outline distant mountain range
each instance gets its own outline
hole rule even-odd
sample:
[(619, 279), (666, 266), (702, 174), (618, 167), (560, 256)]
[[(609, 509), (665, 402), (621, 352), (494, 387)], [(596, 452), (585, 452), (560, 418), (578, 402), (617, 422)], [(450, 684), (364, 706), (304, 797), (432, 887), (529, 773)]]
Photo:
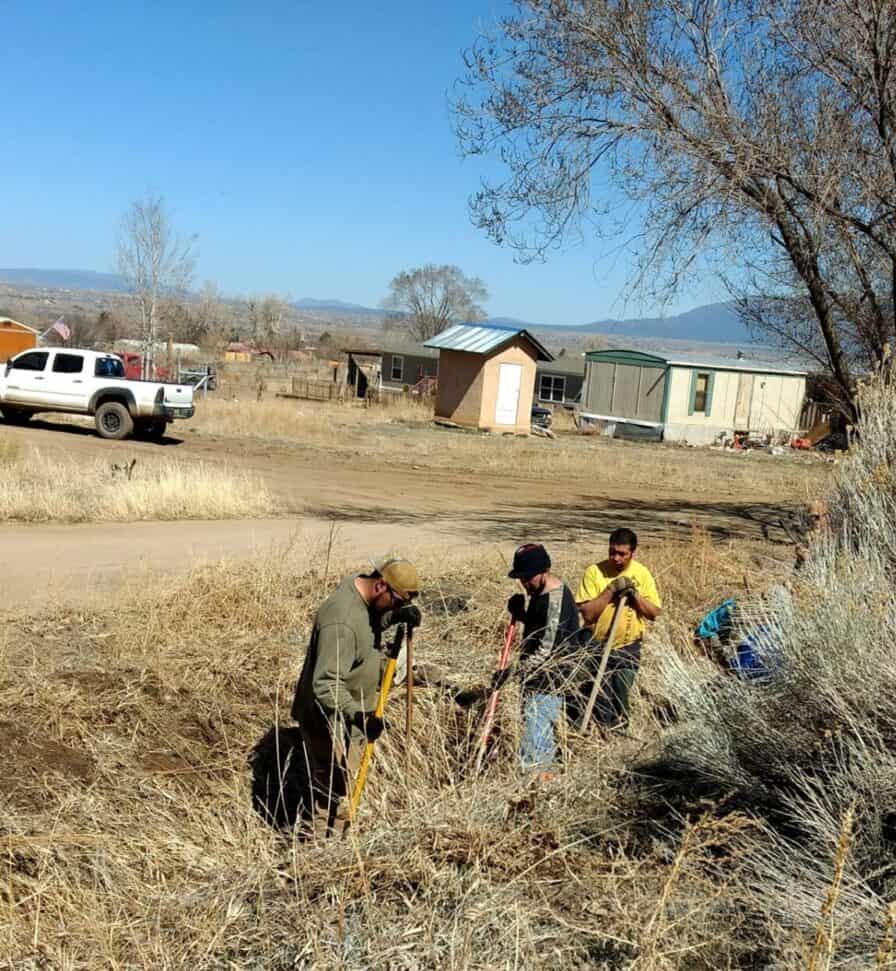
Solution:
[[(628, 319), (604, 319), (580, 325), (550, 325), (529, 322), (509, 317), (492, 317), (487, 320), (492, 323), (518, 326), (547, 335), (574, 334), (600, 334), (618, 338), (622, 341), (632, 338), (652, 338), (663, 340), (741, 344), (751, 342), (750, 332), (740, 319), (732, 303), (713, 303), (671, 316)], [(121, 292), (127, 288), (118, 274), (68, 269), (0, 269), (0, 283), (27, 287)], [(365, 319), (372, 323), (386, 317), (386, 311), (332, 298), (320, 299), (307, 297), (294, 301), (293, 306), (316, 317)]]
[(111, 273), (103, 273), (87, 270), (23, 268), (25, 269), (0, 269), (0, 282), (21, 286), (28, 286), (51, 289), (72, 289), (123, 292), (126, 288), (124, 281), (119, 275)]
[(685, 340), (701, 342), (748, 343), (751, 339), (750, 331), (740, 318), (733, 303), (724, 302), (704, 305), (679, 314), (667, 317), (652, 317), (623, 320), (608, 319), (586, 324), (576, 330), (623, 337), (643, 336), (669, 340)]

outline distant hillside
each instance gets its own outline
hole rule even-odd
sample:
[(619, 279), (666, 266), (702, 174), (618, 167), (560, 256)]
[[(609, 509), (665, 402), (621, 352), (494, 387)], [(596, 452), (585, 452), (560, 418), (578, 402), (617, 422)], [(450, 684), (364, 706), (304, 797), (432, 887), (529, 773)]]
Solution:
[(648, 337), (669, 340), (684, 340), (693, 342), (732, 343), (737, 344), (748, 343), (751, 339), (750, 329), (741, 322), (733, 303), (715, 303), (702, 306), (683, 313), (667, 317), (652, 317), (623, 320), (611, 319), (598, 321), (579, 327), (563, 328), (572, 332), (600, 333), (612, 337)]
[(321, 313), (337, 316), (368, 317), (372, 319), (383, 319), (386, 315), (386, 311), (379, 309), (371, 308), (333, 298), (321, 299), (309, 298), (305, 297), (293, 302), (293, 306), (301, 310), (311, 310)]
[[(741, 322), (732, 303), (715, 303), (695, 308), (677, 315), (631, 319), (605, 319), (582, 325), (545, 325), (504, 316), (490, 317), (486, 322), (524, 327), (557, 341), (564, 334), (579, 335), (602, 334), (613, 344), (644, 339), (698, 343), (721, 343), (741, 345), (751, 342), (750, 330)], [(25, 268), (21, 269), (0, 269), (0, 282), (14, 286), (47, 289), (120, 292), (126, 290), (123, 280), (116, 274), (86, 270)], [(333, 298), (322, 299), (306, 297), (293, 302), (293, 306), (311, 321), (322, 323), (346, 323), (355, 326), (370, 327), (382, 321), (387, 315), (386, 311)]]
[(72, 289), (120, 292), (126, 289), (124, 282), (117, 274), (103, 273), (87, 270), (22, 268), (18, 269), (0, 269), (0, 281), (13, 285), (55, 289)]

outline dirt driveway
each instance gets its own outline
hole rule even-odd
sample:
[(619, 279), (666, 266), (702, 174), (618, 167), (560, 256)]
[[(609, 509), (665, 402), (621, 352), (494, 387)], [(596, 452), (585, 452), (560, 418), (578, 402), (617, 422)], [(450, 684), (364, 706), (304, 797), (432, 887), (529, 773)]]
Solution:
[(525, 537), (548, 542), (583, 541), (593, 537), (603, 543), (608, 530), (621, 523), (632, 523), (646, 539), (687, 535), (696, 524), (721, 539), (736, 537), (788, 541), (775, 523), (789, 513), (790, 503), (775, 501), (749, 501), (721, 490), (710, 500), (694, 497), (687, 482), (658, 482), (648, 496), (641, 490), (602, 492), (599, 478), (579, 478), (565, 483), (548, 477), (520, 479), (495, 472), (457, 468), (433, 470), (414, 465), (412, 454), (402, 463), (344, 449), (191, 435), (167, 438), (162, 445), (135, 441), (111, 442), (98, 439), (92, 430), (68, 423), (37, 420), (24, 427), (3, 426), (4, 435), (43, 455), (83, 462), (119, 462), (133, 458), (148, 464), (165, 457), (218, 464), (259, 477), (277, 498), (276, 518), (254, 522), (187, 522), (68, 526), (58, 525), (0, 526), (5, 560), (16, 565), (9, 595), (20, 601), (43, 598), (49, 590), (85, 591), (105, 587), (123, 570), (138, 568), (178, 569), (194, 559), (244, 555), (253, 549), (269, 548), (298, 535), (311, 544), (323, 541), (333, 521), (339, 523), (339, 551), (382, 551), (393, 546), (421, 548), (489, 543), (510, 547)]

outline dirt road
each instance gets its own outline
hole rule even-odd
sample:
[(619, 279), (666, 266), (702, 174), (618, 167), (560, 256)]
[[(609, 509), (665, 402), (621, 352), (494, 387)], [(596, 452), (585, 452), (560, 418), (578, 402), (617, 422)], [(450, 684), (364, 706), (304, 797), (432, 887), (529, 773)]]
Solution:
[(111, 442), (98, 439), (90, 429), (58, 422), (36, 421), (25, 427), (3, 426), (4, 435), (41, 454), (80, 461), (153, 463), (163, 456), (217, 464), (258, 476), (274, 494), (284, 518), (247, 522), (183, 522), (70, 526), (60, 525), (0, 525), (0, 541), (7, 563), (16, 564), (4, 580), (7, 601), (18, 602), (41, 600), (50, 591), (69, 600), (106, 588), (125, 572), (143, 569), (179, 570), (196, 560), (241, 555), (287, 542), (292, 535), (311, 545), (324, 541), (333, 520), (339, 523), (337, 553), (377, 553), (394, 546), (409, 548), (493, 543), (509, 548), (522, 538), (536, 537), (545, 542), (604, 540), (607, 532), (621, 522), (634, 523), (645, 538), (687, 535), (696, 524), (720, 538), (738, 537), (787, 541), (773, 524), (788, 512), (786, 503), (746, 503), (734, 495), (710, 501), (690, 497), (687, 484), (660, 483), (651, 496), (601, 494), (598, 479), (524, 481), (496, 472), (420, 468), (411, 457), (402, 465), (370, 455), (295, 444), (190, 436), (166, 439), (163, 445), (135, 441)]
[[(331, 525), (330, 521), (308, 517), (301, 519), (77, 525), (5, 526), (0, 533), (5, 562), (13, 566), (4, 577), (4, 603), (30, 606), (47, 601), (71, 603), (104, 596), (123, 580), (138, 578), (142, 571), (182, 572), (199, 562), (228, 557), (238, 558), (261, 552), (279, 556), (287, 546), (298, 546), (310, 555), (327, 550), (332, 532), (332, 558), (334, 566), (381, 554), (394, 547), (411, 548), (419, 544), (422, 530), (414, 525), (367, 523), (346, 523)], [(426, 543), (440, 543), (447, 556), (470, 545), (466, 537), (435, 529), (427, 531)]]

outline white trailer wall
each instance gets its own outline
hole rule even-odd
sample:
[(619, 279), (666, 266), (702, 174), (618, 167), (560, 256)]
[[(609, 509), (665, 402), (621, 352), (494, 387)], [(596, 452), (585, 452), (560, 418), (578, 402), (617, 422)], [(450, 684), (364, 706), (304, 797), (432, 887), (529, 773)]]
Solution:
[[(695, 445), (711, 444), (723, 434), (730, 437), (736, 430), (765, 434), (796, 432), (805, 391), (805, 378), (801, 375), (765, 374), (740, 371), (672, 366), (664, 432), (665, 441), (685, 441)], [(712, 390), (707, 413), (691, 413), (694, 372), (712, 374)], [(752, 392), (749, 398), (749, 416), (736, 415), (738, 393), (742, 380), (752, 379)]]

